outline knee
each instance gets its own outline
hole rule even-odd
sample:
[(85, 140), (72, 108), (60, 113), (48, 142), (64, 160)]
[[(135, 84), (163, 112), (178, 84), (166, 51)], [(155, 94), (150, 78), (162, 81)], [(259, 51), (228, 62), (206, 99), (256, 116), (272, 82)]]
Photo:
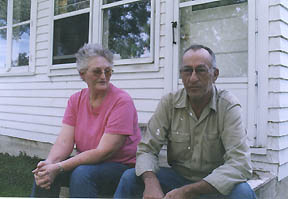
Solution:
[(72, 171), (70, 178), (70, 183), (72, 182), (76, 183), (74, 182), (82, 183), (88, 180), (90, 176), (88, 172), (89, 170), (87, 167), (86, 169), (86, 165), (81, 165), (77, 167)]
[(137, 177), (135, 173), (135, 169), (133, 168), (129, 169), (127, 169), (122, 175), (120, 181), (120, 183), (126, 183), (124, 184), (128, 183), (132, 183), (130, 182), (134, 183), (135, 182)]
[(251, 188), (248, 183), (244, 182), (246, 183), (240, 183), (236, 185), (235, 186), (232, 191), (229, 198), (232, 199), (256, 199), (256, 196), (254, 192)]
[(127, 169), (123, 174), (121, 178), (114, 196), (114, 198), (142, 198), (142, 194), (144, 189), (144, 185), (142, 179), (135, 174), (135, 169)]

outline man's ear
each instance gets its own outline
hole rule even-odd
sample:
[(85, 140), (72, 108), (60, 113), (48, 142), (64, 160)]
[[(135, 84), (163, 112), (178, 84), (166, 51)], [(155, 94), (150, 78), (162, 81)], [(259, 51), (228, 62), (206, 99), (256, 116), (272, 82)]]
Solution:
[(213, 78), (213, 82), (214, 84), (217, 79), (219, 75), (219, 69), (218, 68), (214, 68), (213, 74), (214, 74)]

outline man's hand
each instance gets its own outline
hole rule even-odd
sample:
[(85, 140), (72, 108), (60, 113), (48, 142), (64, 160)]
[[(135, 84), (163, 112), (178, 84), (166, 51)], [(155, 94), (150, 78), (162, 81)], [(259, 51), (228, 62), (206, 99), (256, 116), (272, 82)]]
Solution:
[(162, 190), (161, 186), (158, 179), (154, 173), (152, 172), (145, 172), (142, 176), (143, 182), (144, 180), (145, 188), (143, 194), (143, 198), (146, 199), (162, 199), (164, 195), (163, 191)]
[(164, 198), (167, 199), (195, 199), (202, 194), (206, 194), (217, 193), (219, 192), (211, 185), (205, 181), (203, 180), (198, 181), (198, 182), (186, 185), (176, 189), (174, 189), (166, 194)]
[(196, 199), (199, 195), (190, 191), (190, 192), (187, 190), (185, 186), (181, 187), (176, 189), (174, 189), (166, 194), (164, 198), (165, 199)]

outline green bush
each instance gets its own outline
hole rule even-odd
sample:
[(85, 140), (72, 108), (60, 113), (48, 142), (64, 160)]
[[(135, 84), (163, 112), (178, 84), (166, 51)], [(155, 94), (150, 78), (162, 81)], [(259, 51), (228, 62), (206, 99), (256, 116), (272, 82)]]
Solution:
[(20, 153), (19, 156), (11, 156), (6, 153), (0, 153), (0, 197), (28, 197), (31, 193), (33, 181), (33, 176), (32, 171), (36, 166), (40, 159), (36, 157), (31, 158), (24, 153)]

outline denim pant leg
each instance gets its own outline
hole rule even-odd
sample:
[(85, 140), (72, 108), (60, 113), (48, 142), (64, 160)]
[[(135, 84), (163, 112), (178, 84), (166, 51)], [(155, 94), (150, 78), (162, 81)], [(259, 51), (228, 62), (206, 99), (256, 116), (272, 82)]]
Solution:
[[(124, 172), (121, 178), (120, 182), (115, 193), (114, 198), (142, 198), (145, 186), (141, 177), (136, 176), (135, 169), (129, 169)], [(188, 180), (175, 172), (172, 168), (161, 168), (156, 174), (158, 178), (164, 193), (165, 194), (172, 190), (183, 186), (188, 184), (195, 183), (192, 181)], [(256, 199), (255, 193), (253, 191), (247, 183), (241, 183), (236, 185), (229, 196), (224, 196), (220, 194), (208, 194), (202, 195), (197, 198), (201, 199), (218, 199), (222, 198), (233, 199)]]
[(75, 168), (72, 173), (70, 179), (70, 197), (74, 198), (87, 197), (93, 198), (102, 197), (112, 197), (116, 189), (123, 172), (129, 168), (128, 166), (120, 163), (110, 162), (102, 163), (95, 165), (81, 165)]
[(63, 173), (58, 175), (55, 179), (53, 183), (50, 188), (51, 189), (43, 189), (36, 185), (35, 180), (34, 181), (32, 189), (31, 197), (43, 198), (55, 198), (59, 197), (60, 189), (61, 186), (69, 186), (69, 180), (71, 172), (65, 172)]
[(125, 171), (122, 176), (119, 183), (114, 195), (114, 198), (142, 198), (142, 196), (144, 189), (144, 185), (143, 181), (141, 177), (136, 176), (134, 167)]
[(227, 197), (229, 199), (256, 199), (256, 195), (254, 191), (251, 188), (249, 184), (245, 182), (246, 183), (240, 183), (235, 186), (232, 191)]
[[(130, 169), (125, 171), (121, 178), (120, 182), (115, 193), (114, 198), (142, 198), (145, 186), (143, 181), (141, 177), (136, 176), (135, 171), (135, 169)], [(169, 168), (160, 168), (156, 175), (157, 175), (159, 181), (161, 186), (164, 193), (166, 193), (172, 190), (172, 189), (180, 187), (186, 184), (192, 183), (190, 181), (177, 174), (173, 169)]]

